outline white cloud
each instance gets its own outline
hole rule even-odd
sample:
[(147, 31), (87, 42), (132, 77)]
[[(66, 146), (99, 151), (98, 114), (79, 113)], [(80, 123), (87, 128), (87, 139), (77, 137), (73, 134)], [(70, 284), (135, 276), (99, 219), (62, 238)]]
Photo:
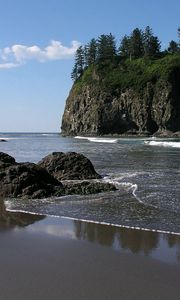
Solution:
[(17, 44), (0, 50), (0, 57), (2, 61), (0, 64), (0, 69), (7, 69), (17, 67), (25, 63), (29, 60), (35, 60), (39, 62), (53, 61), (54, 60), (69, 59), (73, 57), (77, 49), (80, 45), (81, 44), (77, 41), (72, 41), (70, 47), (63, 46), (61, 42), (59, 41), (52, 40), (47, 47), (43, 48), (41, 48), (37, 45), (29, 46)]
[(20, 66), (20, 64), (16, 63), (0, 63), (0, 69), (9, 69), (14, 68)]

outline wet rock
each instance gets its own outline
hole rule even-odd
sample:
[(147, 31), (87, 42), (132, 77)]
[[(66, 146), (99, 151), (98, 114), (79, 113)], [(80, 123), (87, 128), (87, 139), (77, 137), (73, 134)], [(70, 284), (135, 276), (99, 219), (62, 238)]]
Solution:
[(11, 156), (3, 152), (0, 152), (0, 163), (6, 164), (10, 165), (15, 164), (15, 159)]
[(88, 158), (81, 154), (73, 152), (64, 153), (62, 152), (53, 152), (53, 153), (43, 158), (38, 164), (41, 167), (46, 168), (46, 170), (56, 178), (59, 180), (69, 180), (74, 179), (72, 180), (94, 179), (98, 179), (102, 177), (95, 171), (95, 170), (92, 164)]
[(0, 153), (0, 197), (18, 197), (39, 198), (48, 197), (54, 194), (58, 189), (59, 194), (63, 194), (64, 190), (62, 184), (55, 178), (51, 175), (44, 169), (32, 163), (16, 163), (14, 159), (10, 156), (4, 153)]
[(103, 192), (106, 192), (115, 191), (116, 189), (114, 185), (109, 183), (97, 182), (84, 181), (82, 182), (77, 183), (70, 182), (72, 183), (63, 183), (65, 189), (65, 193), (68, 195), (77, 194), (84, 195), (91, 194), (95, 194)]
[[(37, 164), (27, 162), (25, 163), (17, 163), (14, 158), (7, 154), (0, 151), (0, 197), (40, 199), (52, 196), (59, 197), (63, 195), (78, 194), (83, 195), (117, 190), (112, 184), (89, 180), (93, 178), (98, 179), (102, 177), (98, 174), (97, 174), (91, 162), (86, 157), (81, 154), (71, 152), (66, 154), (57, 152), (51, 154), (42, 159), (38, 166)], [(71, 180), (62, 184), (59, 180), (61, 179)]]

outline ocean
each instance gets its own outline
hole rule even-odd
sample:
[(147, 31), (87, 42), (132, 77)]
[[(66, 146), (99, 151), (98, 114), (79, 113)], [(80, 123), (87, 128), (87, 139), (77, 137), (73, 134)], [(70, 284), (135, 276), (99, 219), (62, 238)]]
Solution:
[(103, 177), (102, 181), (114, 183), (118, 191), (85, 196), (69, 196), (54, 198), (32, 200), (6, 199), (5, 203), (8, 211), (21, 211), (50, 216), (54, 216), (68, 218), (74, 220), (85, 220), (94, 223), (99, 223), (118, 226), (119, 227), (143, 229), (150, 231), (167, 232), (175, 233), (180, 235), (180, 139), (145, 138), (143, 137), (129, 138), (103, 137), (63, 137), (57, 133), (0, 133), (0, 139), (4, 139), (8, 141), (0, 143), (0, 151), (10, 154), (19, 162), (31, 161), (35, 163), (48, 154), (55, 151), (64, 152), (75, 151), (83, 154), (91, 160), (95, 168)]

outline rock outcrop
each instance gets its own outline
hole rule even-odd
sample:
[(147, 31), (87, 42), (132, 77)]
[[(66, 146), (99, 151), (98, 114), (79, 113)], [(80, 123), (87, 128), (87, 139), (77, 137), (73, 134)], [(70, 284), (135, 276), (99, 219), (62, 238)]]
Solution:
[(53, 152), (53, 153), (43, 158), (38, 164), (40, 167), (44, 168), (57, 179), (60, 180), (74, 180), (95, 179), (100, 179), (101, 177), (95, 170), (91, 162), (88, 158), (81, 154), (73, 152), (64, 153), (62, 152)]
[(16, 163), (14, 158), (4, 153), (0, 153), (0, 196), (5, 197), (21, 197), (40, 198), (47, 197), (55, 194), (60, 195), (64, 194), (63, 185), (55, 178), (51, 175), (44, 169), (32, 163)]
[[(91, 181), (91, 179), (98, 179), (102, 177), (94, 170), (93, 164), (82, 154), (71, 152), (66, 154), (64, 153), (55, 152), (42, 159), (39, 165), (32, 163), (17, 163), (14, 158), (7, 154), (0, 152), (0, 197), (21, 198), (30, 198), (35, 199), (53, 196), (58, 196), (73, 194), (89, 194), (110, 191), (116, 190), (113, 184)], [(61, 183), (60, 179), (67, 180), (71, 181)]]
[(96, 75), (92, 75), (91, 80), (84, 83), (79, 87), (77, 83), (74, 84), (67, 99), (61, 127), (63, 135), (92, 135), (125, 134), (152, 134), (156, 133), (160, 134), (167, 131), (172, 133), (180, 130), (180, 69), (177, 68), (172, 71), (168, 80), (161, 79), (153, 81), (147, 82), (139, 92), (134, 87), (118, 88), (108, 91), (108, 86), (103, 86)]

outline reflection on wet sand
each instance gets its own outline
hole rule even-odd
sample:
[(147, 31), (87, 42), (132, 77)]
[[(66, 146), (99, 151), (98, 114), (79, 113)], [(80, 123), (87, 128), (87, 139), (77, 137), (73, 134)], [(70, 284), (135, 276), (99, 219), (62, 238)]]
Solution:
[(168, 249), (175, 247), (177, 248), (176, 257), (179, 262), (180, 258), (180, 236), (176, 235), (168, 234), (163, 234), (156, 232), (129, 229), (112, 226), (106, 226), (98, 224), (91, 223), (78, 221), (74, 220), (74, 228), (75, 234), (77, 239), (87, 240), (91, 242), (95, 242), (105, 246), (109, 246), (118, 250), (124, 249), (132, 252), (133, 253), (142, 253), (146, 255), (150, 254), (159, 247), (165, 242)]
[(44, 219), (44, 216), (35, 215), (22, 213), (14, 212), (10, 212), (6, 211), (5, 205), (3, 199), (0, 199), (0, 230), (8, 229), (12, 229), (17, 226), (22, 227), (29, 225), (37, 221)]
[(115, 250), (121, 251), (125, 250), (135, 254), (141, 253), (147, 256), (152, 256), (161, 260), (166, 261), (180, 262), (180, 235), (164, 234), (156, 232), (123, 228), (82, 221), (65, 219), (63, 218), (55, 218), (17, 212), (7, 212), (3, 201), (1, 198), (0, 203), (0, 231), (7, 229), (12, 229), (16, 227), (24, 227), (34, 223), (37, 221), (42, 221), (30, 227), (27, 227), (27, 231), (36, 232), (43, 232), (46, 234), (55, 236), (59, 238), (73, 239), (83, 240), (109, 247)]

